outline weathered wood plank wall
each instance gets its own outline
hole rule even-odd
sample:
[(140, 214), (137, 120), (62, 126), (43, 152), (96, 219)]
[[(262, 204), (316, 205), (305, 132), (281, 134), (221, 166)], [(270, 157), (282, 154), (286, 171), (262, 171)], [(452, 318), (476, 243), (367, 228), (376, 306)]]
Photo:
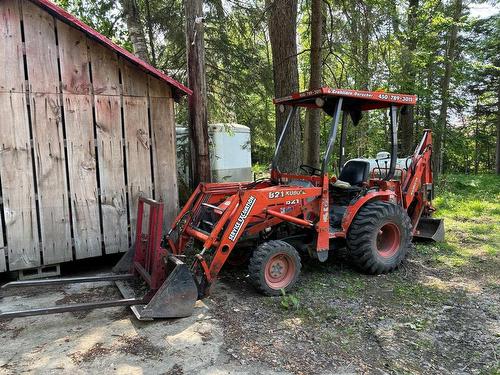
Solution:
[(163, 84), (155, 78), (149, 77), (149, 83), (151, 130), (153, 134), (153, 155), (155, 199), (165, 202), (165, 219), (163, 223), (163, 231), (167, 232), (177, 213), (178, 201), (178, 192), (177, 179), (172, 180), (172, 171), (176, 171), (176, 137), (174, 116), (168, 115), (174, 112), (174, 103), (172, 99), (171, 89)]
[[(128, 198), (129, 207), (137, 207), (138, 198), (142, 195), (148, 196), (152, 196), (151, 166), (150, 153), (150, 143), (148, 127), (147, 98), (141, 97), (124, 97), (123, 103), (127, 168)], [(135, 239), (135, 228), (136, 224), (135, 215), (131, 215), (130, 225), (131, 229), (131, 238)]]
[(102, 255), (98, 199), (97, 173), (94, 137), (94, 130), (89, 62), (86, 39), (85, 34), (57, 20), (57, 28), (62, 92), (64, 103), (64, 110), (67, 145), (70, 196), (75, 253), (77, 259)]
[(3, 272), (7, 270), (6, 260), (6, 256), (4, 247), (3, 232), (3, 227), (4, 226), (0, 225), (0, 272)]
[(7, 238), (9, 269), (16, 270), (40, 265), (40, 258), (38, 232), (35, 204), (35, 192), (29, 131), (26, 98), (23, 93), (0, 93), (0, 134), (2, 134), (2, 146), (0, 150), (0, 167), (2, 190), (3, 213)]
[(101, 208), (103, 228), (103, 239), (106, 253), (115, 253), (127, 248), (129, 242), (128, 235), (127, 206), (124, 163), (122, 123), (121, 114), (121, 91), (119, 63), (118, 58), (115, 53), (95, 42), (88, 40), (92, 70), (92, 78), (96, 119), (96, 130), (101, 197)]
[(23, 92), (25, 83), (23, 61), (23, 48), (21, 32), (19, 25), (20, 18), (18, 0), (3, 0), (0, 7), (0, 62), (2, 69), (0, 69), (0, 92), (15, 92), (19, 93)]
[(175, 144), (174, 103), (169, 85), (150, 76), (77, 30), (62, 22), (27, 0), (1, 0), (0, 6), (0, 132), (0, 271), (22, 269), (123, 251), (134, 241), (137, 199), (141, 194), (166, 201), (165, 222), (170, 223), (178, 208)]
[(26, 59), (26, 66), (28, 74), (30, 105), (35, 161), (35, 168), (37, 179), (39, 210), (39, 224), (41, 236), (43, 263), (50, 264), (72, 260), (72, 245), (66, 172), (65, 166), (66, 162), (64, 134), (60, 92), (60, 83), (58, 68), (58, 49), (56, 43), (56, 35), (54, 18), (30, 2), (22, 2), (22, 13), (25, 39)]
[(40, 255), (38, 245), (38, 230), (35, 205), (36, 200), (33, 171), (33, 166), (27, 106), (25, 92), (25, 81), (23, 61), (23, 44), (20, 26), (20, 12), (18, 2), (14, 0), (5, 0), (0, 3), (0, 65), (3, 71), (0, 75), (0, 132), (1, 136), (0, 147), (0, 176), (2, 195), (2, 224), (5, 228), (8, 249), (9, 269), (14, 270), (40, 265)]

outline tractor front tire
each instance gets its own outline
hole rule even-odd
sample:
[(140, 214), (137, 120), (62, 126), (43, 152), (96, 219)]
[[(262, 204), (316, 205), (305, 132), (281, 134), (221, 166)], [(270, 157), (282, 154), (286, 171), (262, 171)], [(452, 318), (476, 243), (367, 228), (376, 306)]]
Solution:
[(382, 274), (390, 272), (396, 269), (405, 258), (408, 251), (411, 245), (412, 233), (412, 228), (410, 219), (406, 211), (399, 205), (383, 201), (377, 201), (368, 203), (360, 209), (352, 222), (347, 235), (347, 246), (350, 257), (354, 264), (364, 272), (371, 274)]
[(273, 240), (260, 244), (253, 253), (249, 265), (249, 277), (251, 282), (258, 291), (266, 295), (272, 296), (281, 295), (281, 290), (288, 291), (296, 284), (301, 268), (301, 262), (299, 254), (295, 248), (286, 242), (278, 240)]

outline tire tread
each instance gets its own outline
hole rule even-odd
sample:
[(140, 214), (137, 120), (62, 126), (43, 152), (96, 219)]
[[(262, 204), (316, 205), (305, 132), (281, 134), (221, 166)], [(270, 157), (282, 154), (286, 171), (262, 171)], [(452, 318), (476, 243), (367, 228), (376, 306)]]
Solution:
[[(295, 248), (287, 242), (279, 240), (272, 240), (263, 243), (256, 248), (250, 260), (248, 268), (249, 274), (249, 280), (258, 291), (266, 295), (279, 295), (280, 291), (274, 290), (268, 287), (263, 278), (263, 271), (265, 268), (266, 262), (270, 255), (277, 252), (285, 250), (285, 252), (295, 258), (296, 264), (296, 275), (300, 274), (301, 266), (300, 256)], [(297, 277), (291, 284), (284, 289), (287, 291), (293, 287), (297, 279)]]
[[(351, 224), (347, 237), (347, 246), (352, 262), (363, 271), (370, 274), (381, 274), (391, 272), (397, 268), (405, 258), (407, 252), (411, 245), (411, 221), (405, 210), (400, 206), (389, 202), (381, 201), (376, 201), (368, 203), (360, 209)], [(404, 232), (401, 237), (403, 242), (396, 256), (390, 259), (390, 262), (384, 262), (376, 255), (374, 250), (371, 245), (371, 240), (376, 227), (380, 221), (391, 217), (397, 217), (401, 218), (401, 226), (400, 230)]]

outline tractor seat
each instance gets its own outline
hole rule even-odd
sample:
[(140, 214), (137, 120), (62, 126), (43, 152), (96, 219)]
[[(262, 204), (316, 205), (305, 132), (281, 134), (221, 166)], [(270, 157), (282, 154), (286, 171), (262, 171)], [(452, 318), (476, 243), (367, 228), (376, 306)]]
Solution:
[(333, 187), (341, 189), (348, 189), (359, 190), (364, 182), (368, 181), (370, 170), (370, 165), (369, 161), (361, 160), (350, 160), (346, 162), (338, 178), (333, 185)]

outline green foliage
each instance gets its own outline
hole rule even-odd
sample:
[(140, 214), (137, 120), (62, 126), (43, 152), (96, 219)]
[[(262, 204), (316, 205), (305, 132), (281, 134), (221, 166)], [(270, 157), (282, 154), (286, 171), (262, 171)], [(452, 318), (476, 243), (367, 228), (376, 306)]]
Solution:
[(497, 267), (500, 250), (500, 177), (493, 175), (480, 175), (474, 176), (459, 174), (443, 175), (436, 191), (436, 198), (434, 202), (437, 209), (437, 216), (445, 219), (446, 237), (446, 242), (438, 244), (421, 244), (418, 250), (431, 253), (434, 261), (452, 267), (463, 267), (470, 266), (482, 261), (484, 256), (492, 257), (491, 267)]
[(282, 307), (288, 310), (296, 310), (299, 308), (300, 304), (299, 300), (297, 297), (292, 294), (287, 294), (283, 288), (281, 291), (280, 303)]
[(114, 42), (132, 51), (132, 47), (128, 39), (128, 35), (125, 24), (122, 19), (121, 14), (121, 10), (116, 8), (117, 2), (113, 0), (55, 0), (55, 3), (64, 8), (90, 26), (109, 38)]
[[(500, 75), (500, 18), (498, 14), (484, 19), (475, 19), (468, 14), (467, 3), (457, 22), (453, 20), (454, 1), (420, 0), (412, 12), (408, 1), (396, 2), (389, 0), (360, 0), (350, 1), (326, 0), (324, 4), (323, 83), (328, 86), (416, 93), (419, 98), (415, 113), (415, 144), (424, 128), (435, 129), (442, 98), (440, 89), (444, 73), (450, 27), (456, 23), (459, 33), (448, 95), (450, 103), (445, 138), (444, 169), (449, 172), (477, 173), (494, 170), (496, 126), (498, 120)], [(275, 110), (271, 100), (274, 90), (270, 46), (266, 24), (267, 9), (263, 0), (240, 0), (218, 1), (205, 1), (205, 27), (206, 65), (210, 122), (237, 122), (251, 127), (253, 162), (266, 165), (270, 162), (275, 142)], [(140, 10), (153, 64), (181, 82), (186, 82), (185, 29), (183, 3), (179, 0), (137, 0)], [(120, 7), (113, 0), (56, 0), (59, 4), (119, 44), (131, 49)], [(379, 151), (388, 149), (388, 116), (384, 111), (367, 115), (357, 127), (349, 126), (345, 151), (347, 158), (363, 156), (372, 157)], [(301, 89), (306, 89), (309, 79), (310, 1), (300, 1), (297, 32), (299, 41), (298, 62)], [(184, 125), (187, 121), (186, 104), (178, 107), (177, 122)], [(322, 118), (323, 151), (329, 128), (329, 119)], [(306, 111), (301, 111), (302, 123)]]

